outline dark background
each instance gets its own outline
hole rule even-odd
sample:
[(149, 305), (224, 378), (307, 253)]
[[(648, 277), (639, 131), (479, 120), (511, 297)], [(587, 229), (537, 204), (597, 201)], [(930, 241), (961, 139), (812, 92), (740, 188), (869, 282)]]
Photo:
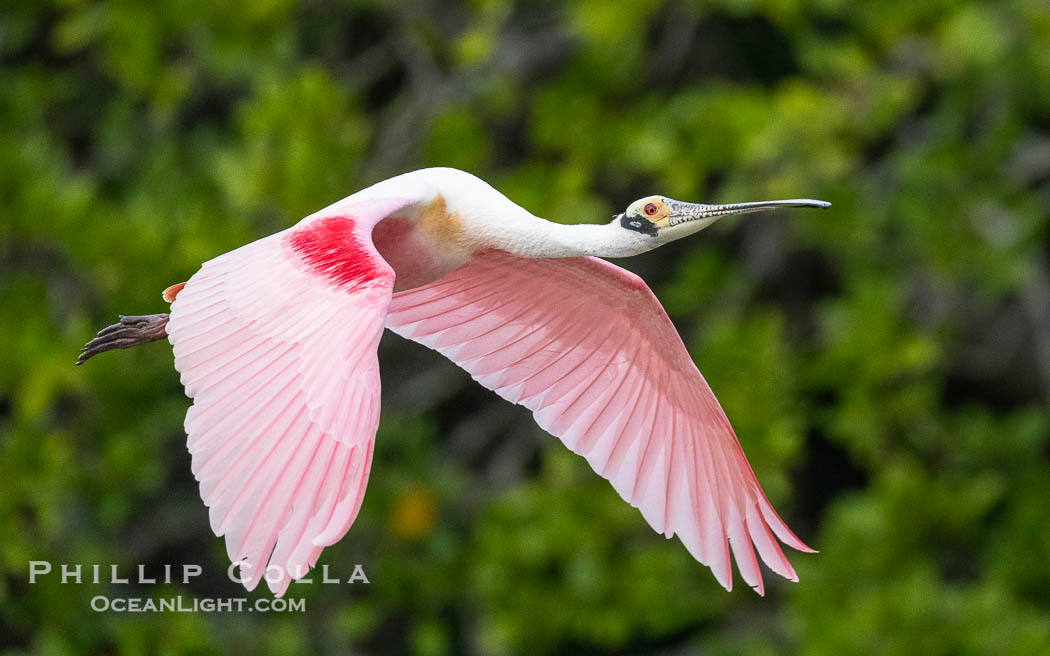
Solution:
[[(6, 653), (299, 653), (307, 649), (382, 654), (694, 653), (921, 654), (1050, 653), (1050, 36), (1050, 6), (1043, 0), (970, 1), (712, 0), (701, 2), (294, 2), (280, 0), (157, 2), (6, 1), (0, 11), (0, 648)], [(765, 489), (788, 523), (820, 554), (791, 554), (802, 582), (772, 581), (763, 599), (741, 583), (729, 594), (676, 541), (664, 541), (581, 460), (534, 426), (527, 411), (504, 402), (434, 353), (389, 334), (381, 346), (385, 405), (368, 494), (356, 526), (320, 560), (345, 579), (360, 562), (371, 585), (293, 585), (288, 596), (307, 598), (306, 613), (95, 614), (91, 597), (238, 597), (244, 592), (225, 578), (225, 546), (212, 535), (190, 471), (181, 422), (187, 405), (165, 343), (101, 356), (81, 369), (71, 366), (80, 344), (117, 315), (164, 311), (159, 291), (190, 276), (202, 261), (268, 233), (381, 178), (426, 165), (456, 166), (476, 173), (536, 214), (567, 222), (600, 222), (648, 193), (711, 203), (804, 196), (831, 200), (833, 209), (729, 219), (695, 237), (621, 263), (653, 286), (730, 417)], [(188, 585), (60, 585), (56, 574), (29, 586), (28, 561), (123, 567), (201, 564), (206, 573)]]

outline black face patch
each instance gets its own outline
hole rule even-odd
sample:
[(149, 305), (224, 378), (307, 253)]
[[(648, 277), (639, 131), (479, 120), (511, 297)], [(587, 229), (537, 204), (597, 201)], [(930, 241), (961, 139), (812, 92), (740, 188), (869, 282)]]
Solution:
[(658, 229), (657, 226), (641, 216), (630, 216), (624, 213), (619, 216), (621, 227), (654, 237), (657, 236)]

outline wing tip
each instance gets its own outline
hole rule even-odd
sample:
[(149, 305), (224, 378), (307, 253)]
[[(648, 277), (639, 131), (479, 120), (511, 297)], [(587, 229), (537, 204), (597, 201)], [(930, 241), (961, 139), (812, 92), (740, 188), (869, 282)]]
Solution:
[(720, 572), (711, 567), (711, 570), (717, 582), (728, 592), (732, 592), (733, 586), (733, 580), (731, 566), (726, 571)]

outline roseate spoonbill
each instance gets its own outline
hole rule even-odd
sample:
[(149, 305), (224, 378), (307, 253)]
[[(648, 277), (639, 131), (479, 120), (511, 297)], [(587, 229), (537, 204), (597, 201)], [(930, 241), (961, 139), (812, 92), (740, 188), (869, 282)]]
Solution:
[(638, 276), (596, 257), (634, 256), (701, 230), (723, 216), (788, 207), (829, 207), (827, 202), (804, 199), (713, 205), (687, 203), (656, 195), (637, 200), (607, 224), (561, 225), (534, 216), (476, 177), (455, 169), (435, 168), (407, 173), (371, 186), (305, 218), (295, 226), (207, 261), (187, 282), (164, 290), (171, 313), (122, 318), (86, 345), (78, 364), (98, 352), (168, 338), (187, 395), (195, 400), (184, 419), (192, 465), (216, 535), (225, 535), (229, 558), (249, 564), (243, 583), (252, 590), (263, 576), (278, 596), (348, 530), (360, 509), (369, 473), (381, 401), (376, 347), (384, 327), (439, 351), (503, 398), (531, 409), (538, 424), (585, 458), (659, 533), (678, 535), (692, 556), (710, 567), (721, 586), (732, 589), (730, 549), (744, 581), (761, 595), (765, 590), (754, 550), (776, 574), (798, 580), (775, 538), (800, 551), (812, 551), (790, 531), (768, 502), (724, 413), (655, 296)]

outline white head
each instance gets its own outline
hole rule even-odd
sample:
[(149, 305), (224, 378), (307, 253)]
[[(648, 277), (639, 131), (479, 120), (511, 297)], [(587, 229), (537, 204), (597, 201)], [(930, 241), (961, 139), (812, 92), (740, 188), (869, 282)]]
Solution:
[(606, 224), (587, 224), (563, 225), (540, 220), (515, 207), (531, 220), (517, 225), (521, 230), (512, 229), (515, 222), (502, 221), (488, 224), (478, 231), (492, 230), (488, 245), (527, 257), (567, 257), (583, 255), (606, 257), (627, 257), (643, 253), (700, 231), (724, 216), (794, 207), (828, 208), (831, 204), (823, 200), (795, 199), (714, 205), (688, 203), (661, 196), (649, 196), (631, 203), (625, 211)]
[(698, 204), (679, 201), (661, 196), (649, 196), (632, 202), (624, 213), (615, 216), (611, 225), (616, 225), (625, 230), (645, 236), (652, 242), (650, 249), (695, 233), (707, 227), (724, 216), (792, 207), (828, 208), (831, 204), (825, 201), (806, 199), (796, 199), (725, 204)]

